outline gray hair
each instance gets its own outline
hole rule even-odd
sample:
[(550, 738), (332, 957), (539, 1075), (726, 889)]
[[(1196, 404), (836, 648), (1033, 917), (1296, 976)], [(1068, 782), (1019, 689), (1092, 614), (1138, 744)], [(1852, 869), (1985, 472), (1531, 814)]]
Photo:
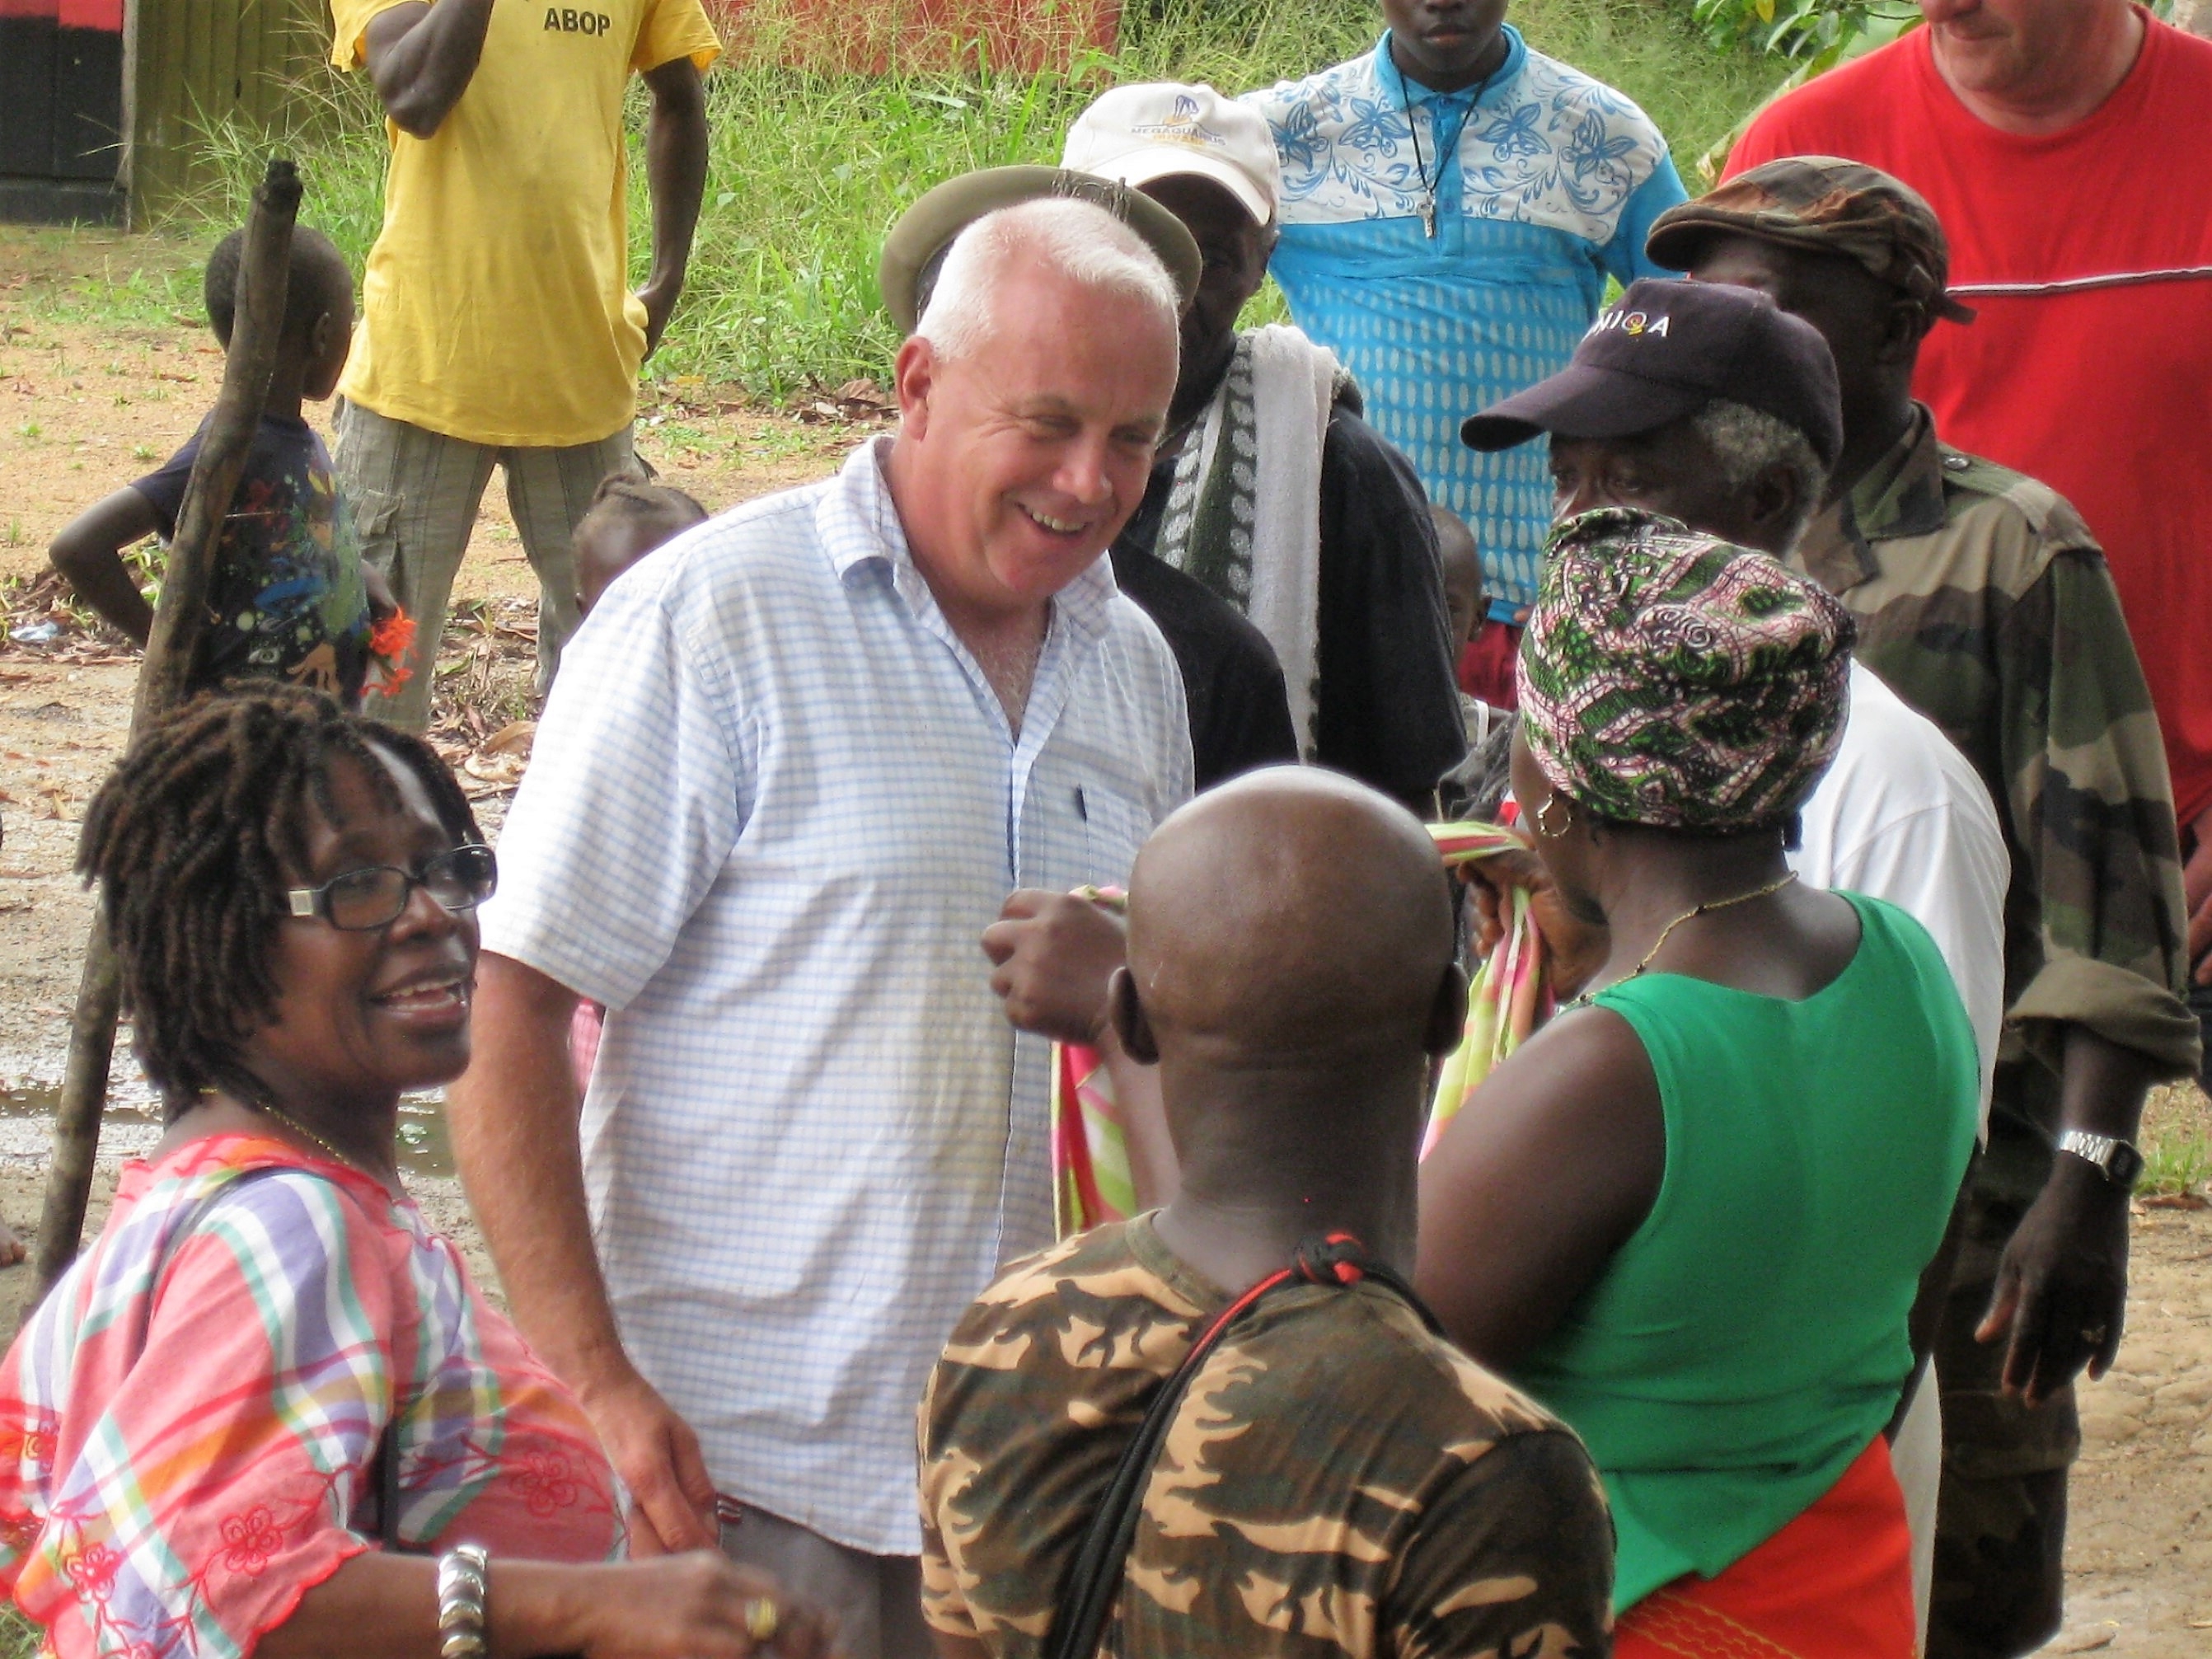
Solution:
[(1024, 258), (1036, 261), (1090, 293), (1139, 301), (1158, 311), (1171, 340), (1177, 337), (1181, 299), (1168, 271), (1143, 239), (1112, 214), (1092, 203), (1071, 198), (1043, 198), (988, 213), (963, 228), (945, 253), (915, 335), (930, 343), (940, 357), (957, 360), (983, 346), (993, 331), (997, 292), (1007, 269)]
[(1730, 400), (1712, 399), (1692, 418), (1692, 423), (1720, 462), (1723, 482), (1732, 489), (1745, 489), (1759, 472), (1776, 463), (1787, 466), (1799, 486), (1797, 515), (1788, 528), (1787, 546), (1794, 547), (1820, 507), (1826, 489), (1827, 474), (1806, 434), (1798, 428), (1771, 414)]

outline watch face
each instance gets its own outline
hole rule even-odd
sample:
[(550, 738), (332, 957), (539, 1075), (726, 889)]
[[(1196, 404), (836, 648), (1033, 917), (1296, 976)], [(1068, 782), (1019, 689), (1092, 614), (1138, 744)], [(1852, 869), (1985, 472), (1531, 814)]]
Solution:
[(2144, 1161), (2137, 1148), (2121, 1141), (2114, 1146), (2105, 1169), (2108, 1179), (2121, 1187), (2131, 1188), (2142, 1175)]

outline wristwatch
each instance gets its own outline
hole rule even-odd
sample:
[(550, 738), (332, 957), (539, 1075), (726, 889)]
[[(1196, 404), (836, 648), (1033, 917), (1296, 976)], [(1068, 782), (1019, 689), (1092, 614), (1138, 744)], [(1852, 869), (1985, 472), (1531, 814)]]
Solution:
[(2122, 1139), (2077, 1130), (2068, 1130), (2060, 1136), (2056, 1146), (2059, 1152), (2073, 1154), (2096, 1167), (2107, 1182), (2124, 1190), (2131, 1189), (2142, 1174), (2144, 1160), (2136, 1146)]

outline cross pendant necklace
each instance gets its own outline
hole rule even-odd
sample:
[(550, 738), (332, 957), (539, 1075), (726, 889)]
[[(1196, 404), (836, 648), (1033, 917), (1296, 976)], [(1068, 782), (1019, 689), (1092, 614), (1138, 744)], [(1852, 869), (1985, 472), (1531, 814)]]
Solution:
[(1429, 178), (1426, 162), (1423, 155), (1419, 125), (1415, 112), (1409, 104), (1406, 113), (1415, 153), (1417, 174), (1424, 191), (1417, 207), (1423, 222), (1426, 239), (1433, 240), (1437, 236), (1437, 190), (1442, 180), (1443, 167), (1440, 155), (1437, 179), (1432, 183)]
[(1391, 61), (1400, 80), (1401, 98), (1414, 151), (1417, 177), (1423, 191), (1416, 206), (1427, 240), (1433, 240), (1437, 237), (1438, 197), (1449, 157), (1455, 150), (1472, 108), (1471, 102), (1447, 140), (1441, 119), (1433, 127), (1437, 142), (1435, 176), (1431, 178), (1421, 140), (1418, 112), (1413, 102), (1407, 78), (1394, 57)]

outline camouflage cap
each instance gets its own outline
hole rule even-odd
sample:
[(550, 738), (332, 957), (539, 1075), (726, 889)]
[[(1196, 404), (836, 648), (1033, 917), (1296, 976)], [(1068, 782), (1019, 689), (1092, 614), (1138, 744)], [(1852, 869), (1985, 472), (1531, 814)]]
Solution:
[(1780, 158), (1747, 171), (1697, 199), (1672, 207), (1656, 219), (1647, 238), (1646, 252), (1656, 264), (1686, 271), (1695, 264), (1701, 240), (1716, 233), (1742, 234), (1792, 247), (1849, 258), (1875, 276), (1922, 303), (1930, 316), (1971, 323), (1975, 313), (1947, 294), (1948, 247), (1941, 223), (1927, 202), (1905, 182), (1872, 166), (1837, 157), (1815, 155)]

